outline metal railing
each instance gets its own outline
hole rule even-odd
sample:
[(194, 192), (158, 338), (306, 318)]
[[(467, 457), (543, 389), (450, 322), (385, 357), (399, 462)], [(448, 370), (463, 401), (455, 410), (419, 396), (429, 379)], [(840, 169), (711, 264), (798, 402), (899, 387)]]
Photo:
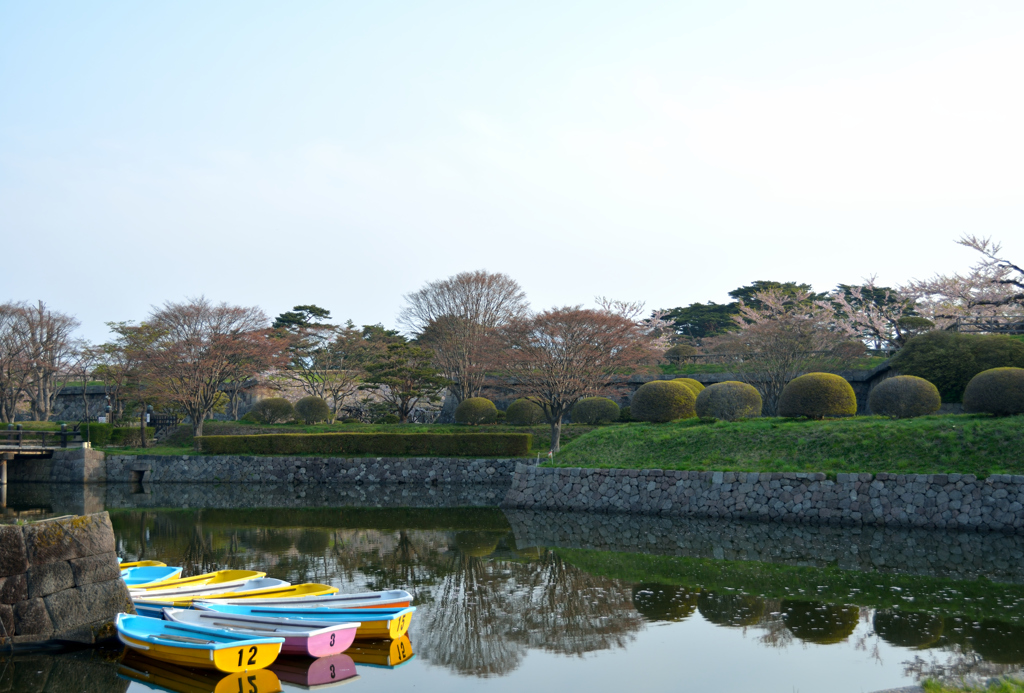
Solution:
[(25, 430), (21, 424), (9, 424), (6, 430), (0, 430), (0, 447), (33, 448), (53, 448), (58, 447), (67, 448), (69, 442), (75, 443), (83, 441), (78, 424), (69, 430), (67, 424), (62, 424), (60, 431), (32, 430)]

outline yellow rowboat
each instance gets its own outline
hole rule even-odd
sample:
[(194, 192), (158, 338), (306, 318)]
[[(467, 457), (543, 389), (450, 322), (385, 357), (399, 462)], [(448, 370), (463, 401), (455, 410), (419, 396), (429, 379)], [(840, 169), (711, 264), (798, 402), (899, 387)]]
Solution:
[(412, 659), (414, 655), (409, 637), (405, 636), (396, 640), (388, 640), (357, 642), (345, 652), (358, 665), (386, 668), (394, 668)]
[(123, 679), (144, 683), (148, 688), (177, 693), (237, 693), (240, 689), (245, 693), (256, 690), (260, 693), (281, 693), (282, 687), (277, 674), (269, 669), (231, 673), (226, 675), (222, 672), (216, 671), (185, 668), (147, 658), (128, 649), (118, 668), (118, 676)]
[(181, 605), (185, 608), (189, 607), (193, 599), (230, 593), (236, 597), (251, 591), (256, 592), (264, 590), (276, 591), (292, 586), (287, 581), (271, 578), (259, 578), (225, 586), (214, 584), (190, 589), (159, 591), (132, 591), (130, 594), (139, 614), (159, 619), (163, 617), (162, 609), (169, 606)]
[(280, 652), (285, 639), (278, 637), (256, 637), (240, 635), (224, 630), (170, 622), (141, 616), (121, 613), (117, 616), (116, 627), (120, 641), (127, 647), (147, 657), (174, 664), (205, 669), (214, 669), (228, 673), (263, 669), (272, 664)]
[(185, 578), (170, 579), (131, 590), (132, 595), (139, 594), (144, 594), (148, 597), (160, 593), (173, 591), (178, 594), (198, 591), (210, 586), (214, 587), (213, 591), (231, 591), (225, 588), (239, 586), (247, 581), (266, 577), (265, 572), (242, 570), (223, 570)]
[(178, 595), (158, 596), (151, 598), (146, 595), (140, 595), (135, 598), (135, 603), (154, 604), (160, 603), (161, 607), (190, 608), (195, 600), (223, 599), (270, 598), (300, 598), (333, 594), (338, 592), (338, 588), (323, 584), (315, 583), (304, 583), (297, 585), (286, 585), (232, 591), (214, 594), (188, 595)]
[(125, 569), (139, 567), (166, 567), (166, 564), (160, 561), (148, 560), (129, 562), (119, 562), (119, 565), (122, 570)]

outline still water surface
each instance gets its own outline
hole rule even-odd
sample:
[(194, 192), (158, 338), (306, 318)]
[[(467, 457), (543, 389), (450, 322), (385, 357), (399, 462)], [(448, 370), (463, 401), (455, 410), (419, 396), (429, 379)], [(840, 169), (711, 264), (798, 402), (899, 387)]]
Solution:
[[(221, 509), (158, 509), (142, 494), (133, 508), (129, 493), (106, 493), (120, 553), (125, 560), (150, 558), (185, 567), (186, 575), (224, 568), (254, 569), (293, 582), (324, 582), (348, 592), (400, 588), (413, 592), (418, 609), (407, 641), (345, 655), (310, 672), (308, 662), (284, 663), (271, 683), (155, 670), (146, 660), (126, 659), (119, 650), (6, 658), (0, 666), (0, 691), (90, 691), (211, 690), (248, 693), (309, 689), (300, 683), (330, 682), (331, 669), (345, 691), (400, 689), (426, 691), (651, 691), (875, 691), (913, 684), (924, 676), (1016, 672), (1024, 661), (1024, 586), (1020, 539), (1009, 537), (825, 530), (504, 511), (494, 507), (412, 508), (313, 507)], [(28, 515), (62, 512), (42, 489), (12, 487), (7, 503)], [(226, 490), (222, 505), (238, 504)]]

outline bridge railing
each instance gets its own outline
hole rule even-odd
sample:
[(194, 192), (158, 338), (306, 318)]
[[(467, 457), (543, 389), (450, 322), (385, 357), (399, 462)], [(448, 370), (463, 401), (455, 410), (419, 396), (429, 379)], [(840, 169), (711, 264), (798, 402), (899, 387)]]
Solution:
[(70, 429), (63, 423), (59, 431), (34, 430), (26, 430), (20, 425), (9, 424), (6, 430), (0, 430), (0, 447), (14, 447), (21, 448), (30, 447), (37, 448), (58, 447), (67, 448), (69, 442), (81, 442), (82, 438), (78, 425)]

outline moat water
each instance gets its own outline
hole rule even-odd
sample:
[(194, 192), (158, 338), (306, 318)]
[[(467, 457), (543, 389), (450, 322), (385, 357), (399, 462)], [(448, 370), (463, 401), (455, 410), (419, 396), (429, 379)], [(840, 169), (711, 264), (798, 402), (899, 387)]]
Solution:
[(260, 693), (346, 686), (345, 691), (403, 689), (426, 691), (647, 691), (870, 692), (912, 685), (927, 677), (989, 676), (1020, 671), (1024, 658), (1024, 538), (1009, 536), (836, 529), (509, 511), (493, 506), (494, 489), (364, 489), (357, 499), (332, 504), (329, 490), (301, 488), (54, 487), (31, 484), (8, 487), (7, 517), (27, 519), (107, 509), (110, 513), (120, 554), (125, 560), (156, 559), (184, 567), (186, 575), (226, 568), (254, 569), (291, 582), (325, 582), (347, 592), (400, 588), (412, 592), (418, 608), (407, 641), (377, 644), (312, 668), (310, 662), (289, 662), (253, 680), (157, 667), (114, 648), (63, 654), (31, 654), (0, 657), (0, 691), (219, 691)]

